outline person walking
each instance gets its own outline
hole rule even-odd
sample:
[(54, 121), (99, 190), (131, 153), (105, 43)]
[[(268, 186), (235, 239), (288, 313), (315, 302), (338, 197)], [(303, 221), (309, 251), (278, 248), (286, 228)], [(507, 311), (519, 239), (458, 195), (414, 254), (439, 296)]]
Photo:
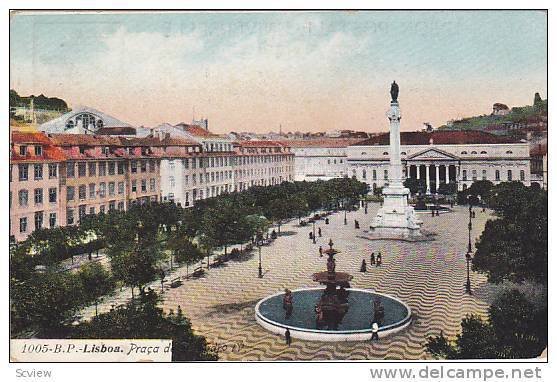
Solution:
[(372, 332), (371, 341), (378, 341), (379, 339), (378, 333), (379, 327), (377, 323), (375, 321), (372, 325)]
[(322, 237), (322, 232), (320, 226), (318, 229), (318, 236), (321, 237)]
[(375, 265), (376, 261), (375, 257), (375, 253), (373, 251), (370, 257), (370, 266)]
[(323, 257), (323, 250), (322, 246), (319, 246), (319, 253), (320, 257)]
[(288, 346), (290, 346), (292, 342), (291, 335), (291, 334), (288, 328), (287, 328), (285, 332), (285, 341)]
[(367, 271), (367, 267), (365, 259), (363, 259), (362, 262), (360, 270), (360, 272), (365, 272)]
[(377, 267), (381, 265), (382, 259), (382, 254), (380, 251), (377, 256), (376, 265)]

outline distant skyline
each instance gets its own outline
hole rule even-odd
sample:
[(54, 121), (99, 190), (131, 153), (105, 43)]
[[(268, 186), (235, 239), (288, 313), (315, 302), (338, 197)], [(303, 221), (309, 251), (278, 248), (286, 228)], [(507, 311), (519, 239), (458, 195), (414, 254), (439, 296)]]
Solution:
[(102, 12), (98, 13), (28, 12), (11, 14), (10, 37), (10, 86), (21, 95), (40, 94), (64, 99), (73, 107), (90, 106), (134, 125), (154, 126), (163, 123), (191, 122), (193, 116), (208, 118), (210, 129), (216, 132), (242, 131), (265, 132), (282, 130), (312, 132), (348, 129), (372, 132), (386, 131), (390, 83), (395, 79), (399, 85), (403, 132), (420, 129), (425, 121), (437, 126), (451, 119), (490, 113), (493, 102), (502, 102), (510, 107), (532, 104), (535, 91), (547, 98), (547, 20), (544, 11), (351, 11), (347, 12)]

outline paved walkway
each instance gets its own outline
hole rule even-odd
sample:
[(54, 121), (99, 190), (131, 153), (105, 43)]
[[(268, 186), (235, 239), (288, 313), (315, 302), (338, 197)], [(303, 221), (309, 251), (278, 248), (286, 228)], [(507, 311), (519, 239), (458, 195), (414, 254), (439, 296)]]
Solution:
[[(368, 216), (362, 209), (348, 214), (348, 225), (343, 225), (343, 213), (332, 215), (328, 226), (322, 221), (315, 225), (322, 228), (323, 235), (315, 245), (307, 238), (312, 226), (296, 228), (296, 220), (282, 227), (283, 235), (269, 246), (262, 248), (264, 278), (258, 279), (258, 252), (254, 251), (240, 259), (230, 261), (220, 268), (213, 268), (202, 278), (185, 281), (183, 285), (165, 292), (163, 305), (166, 311), (181, 306), (197, 333), (202, 334), (218, 352), (220, 360), (319, 360), (342, 359), (425, 359), (429, 357), (424, 348), (427, 336), (443, 333), (451, 338), (460, 332), (460, 321), (468, 313), (485, 314), (496, 288), (488, 284), (484, 276), (472, 273), (472, 288), (474, 293), (471, 297), (464, 293), (466, 270), (465, 253), (467, 246), (467, 208), (456, 207), (455, 212), (434, 217), (428, 214), (421, 215), (425, 229), (438, 235), (434, 242), (412, 243), (389, 241), (372, 241), (356, 237), (363, 232), (354, 228), (354, 219), (358, 219), (363, 230), (378, 209), (378, 204), (370, 204)], [(268, 332), (257, 324), (254, 317), (254, 306), (262, 298), (287, 288), (315, 287), (311, 274), (326, 269), (326, 257), (319, 258), (318, 245), (326, 249), (329, 238), (333, 239), (336, 248), (342, 252), (336, 256), (337, 270), (349, 272), (354, 275), (352, 287), (373, 289), (400, 298), (410, 306), (415, 319), (407, 330), (372, 344), (364, 342), (332, 343), (311, 342), (294, 339), (290, 347), (285, 345), (284, 338)], [(369, 255), (373, 252), (382, 251), (384, 264), (380, 267), (368, 267), (368, 273), (359, 272), (362, 259), (369, 263)], [(490, 216), (476, 208), (476, 217), (473, 221), (473, 237), (478, 237)]]

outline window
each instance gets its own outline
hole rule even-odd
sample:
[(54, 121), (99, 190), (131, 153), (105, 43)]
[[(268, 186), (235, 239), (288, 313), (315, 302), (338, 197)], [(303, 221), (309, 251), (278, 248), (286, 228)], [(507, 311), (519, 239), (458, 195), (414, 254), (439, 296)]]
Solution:
[(96, 163), (94, 162), (90, 162), (88, 165), (89, 174), (90, 178), (92, 176), (96, 176)]
[(480, 155), (481, 154), (487, 154), (487, 152), (485, 151), (481, 151)]
[(137, 192), (137, 182), (136, 180), (132, 180), (132, 183), (131, 190), (133, 193)]
[(43, 177), (43, 168), (42, 164), (35, 164), (34, 167), (34, 179), (37, 180), (41, 180)]
[(24, 181), (28, 180), (28, 164), (19, 164), (18, 167), (19, 177), (19, 181)]
[(89, 209), (89, 213), (90, 215), (94, 215), (95, 213), (95, 207), (90, 207)]
[(70, 120), (66, 123), (65, 128), (66, 130), (71, 129), (74, 127), (74, 122), (71, 120)]
[(147, 171), (147, 162), (145, 161), (141, 161), (141, 172), (144, 173)]
[(57, 189), (55, 188), (49, 188), (49, 203), (56, 203), (57, 201)]
[(124, 186), (124, 182), (118, 182), (118, 194), (120, 195), (124, 194), (124, 190), (125, 190)]
[(109, 209), (110, 211), (115, 210), (115, 205), (116, 207), (115, 201), (110, 201), (109, 204)]
[(187, 170), (189, 167), (189, 159), (187, 158), (183, 160), (184, 166)]
[(462, 155), (466, 155), (467, 153), (467, 151), (462, 151), (461, 153)]
[(105, 213), (105, 206), (103, 205), (102, 204), (99, 208), (99, 212), (101, 213)]
[(475, 181), (477, 180), (477, 172), (476, 170), (472, 170), (472, 180)]
[(81, 205), (78, 207), (78, 211), (79, 221), (81, 222), (83, 218), (86, 214), (86, 205)]
[(154, 160), (150, 160), (149, 163), (149, 172), (155, 172), (156, 168), (156, 164)]
[(478, 153), (475, 151), (471, 151), (471, 155), (472, 154), (474, 155)]
[(84, 162), (79, 162), (78, 165), (78, 176), (81, 177), (85, 177), (86, 175), (86, 163)]
[(99, 176), (105, 176), (106, 174), (106, 162), (99, 162)]
[(407, 155), (407, 153), (403, 151), (402, 153), (401, 151), (401, 155)]
[(509, 150), (510, 151), (506, 151), (506, 154), (512, 154), (513, 152)]
[(19, 204), (19, 206), (24, 207), (26, 207), (28, 204), (28, 191), (26, 190), (20, 190), (18, 194)]
[(111, 175), (115, 175), (115, 169), (116, 167), (115, 162), (109, 162), (108, 165), (108, 174)]
[(27, 154), (27, 146), (25, 145), (20, 145), (19, 148), (19, 154), (22, 156), (26, 156)]
[(80, 185), (78, 188), (78, 195), (80, 200), (82, 200), (86, 199), (86, 186), (84, 185)]
[(146, 192), (147, 190), (147, 184), (145, 179), (142, 179), (141, 182), (141, 190), (142, 192)]
[(508, 170), (507, 176), (508, 180), (508, 181), (512, 181), (512, 170)]
[(156, 182), (155, 178), (151, 178), (150, 181), (150, 191), (153, 192), (156, 190)]
[(89, 198), (91, 199), (95, 199), (96, 197), (96, 185), (94, 183), (90, 183), (89, 186)]
[(520, 170), (520, 179), (521, 181), (525, 181), (525, 172), (524, 170)]
[(374, 168), (374, 170), (372, 170), (372, 174), (373, 180), (377, 180), (377, 172)]
[(99, 185), (99, 197), (102, 198), (106, 196), (106, 183), (102, 182)]
[(383, 155), (389, 155), (388, 152), (383, 152)]
[(175, 164), (174, 160), (169, 160), (168, 163), (169, 164), (169, 168), (170, 170), (174, 170), (175, 166)]
[(108, 187), (109, 192), (109, 196), (114, 196), (115, 194), (115, 182), (109, 182)]
[(125, 174), (124, 173), (124, 167), (125, 167), (123, 162), (119, 162), (118, 165), (117, 170), (119, 175)]
[(103, 120), (99, 119), (96, 121), (97, 129), (98, 129), (102, 128), (104, 125)]
[(487, 170), (482, 170), (482, 180), (487, 180)]
[(462, 170), (462, 180), (466, 181), (467, 179), (467, 170)]
[(466, 190), (467, 188), (467, 184), (463, 184), (462, 186), (462, 190)]
[(49, 173), (49, 177), (50, 179), (57, 178), (57, 164), (50, 164), (48, 165)]
[(20, 233), (24, 233), (27, 232), (27, 218), (25, 217), (21, 218), (20, 219)]
[(123, 201), (119, 201), (118, 204), (117, 208), (118, 208), (119, 211), (123, 211), (124, 209), (124, 203)]
[(35, 230), (38, 230), (42, 228), (43, 222), (43, 211), (38, 211), (34, 213)]
[(169, 185), (171, 189), (175, 188), (175, 180), (174, 176), (170, 176), (169, 179)]
[(501, 171), (497, 170), (495, 172), (495, 180), (498, 181), (500, 180), (500, 172)]
[(54, 228), (56, 225), (57, 216), (56, 213), (50, 213), (49, 216), (49, 226), (50, 228)]
[(67, 193), (66, 198), (69, 202), (70, 201), (74, 200), (74, 196), (75, 190), (73, 186), (68, 186), (66, 190)]
[(38, 188), (34, 190), (34, 198), (35, 204), (42, 204), (43, 202), (43, 190), (42, 188)]
[(367, 170), (363, 169), (362, 174), (362, 178), (365, 179), (366, 179), (367, 173), (366, 175), (366, 171)]
[(387, 180), (388, 180), (388, 170), (384, 170), (384, 179)]
[(75, 163), (73, 162), (68, 162), (67, 165), (67, 176), (68, 178), (72, 178), (75, 177)]
[(131, 173), (137, 173), (137, 162), (135, 161), (131, 161)]

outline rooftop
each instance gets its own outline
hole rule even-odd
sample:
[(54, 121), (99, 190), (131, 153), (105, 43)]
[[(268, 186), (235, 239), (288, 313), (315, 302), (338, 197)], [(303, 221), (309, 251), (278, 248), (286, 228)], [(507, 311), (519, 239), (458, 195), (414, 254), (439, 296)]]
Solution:
[(315, 139), (293, 140), (286, 140), (280, 141), (280, 143), (293, 148), (308, 148), (312, 147), (317, 148), (344, 148), (362, 141), (362, 138), (319, 138)]
[[(494, 135), (486, 132), (473, 130), (467, 131), (439, 131), (427, 132), (423, 131), (417, 132), (401, 132), (401, 145), (429, 145), (430, 143), (437, 144), (492, 144), (515, 143), (521, 143), (518, 140), (507, 137)], [(360, 146), (389, 145), (389, 133), (384, 133), (351, 145), (353, 146)]]

